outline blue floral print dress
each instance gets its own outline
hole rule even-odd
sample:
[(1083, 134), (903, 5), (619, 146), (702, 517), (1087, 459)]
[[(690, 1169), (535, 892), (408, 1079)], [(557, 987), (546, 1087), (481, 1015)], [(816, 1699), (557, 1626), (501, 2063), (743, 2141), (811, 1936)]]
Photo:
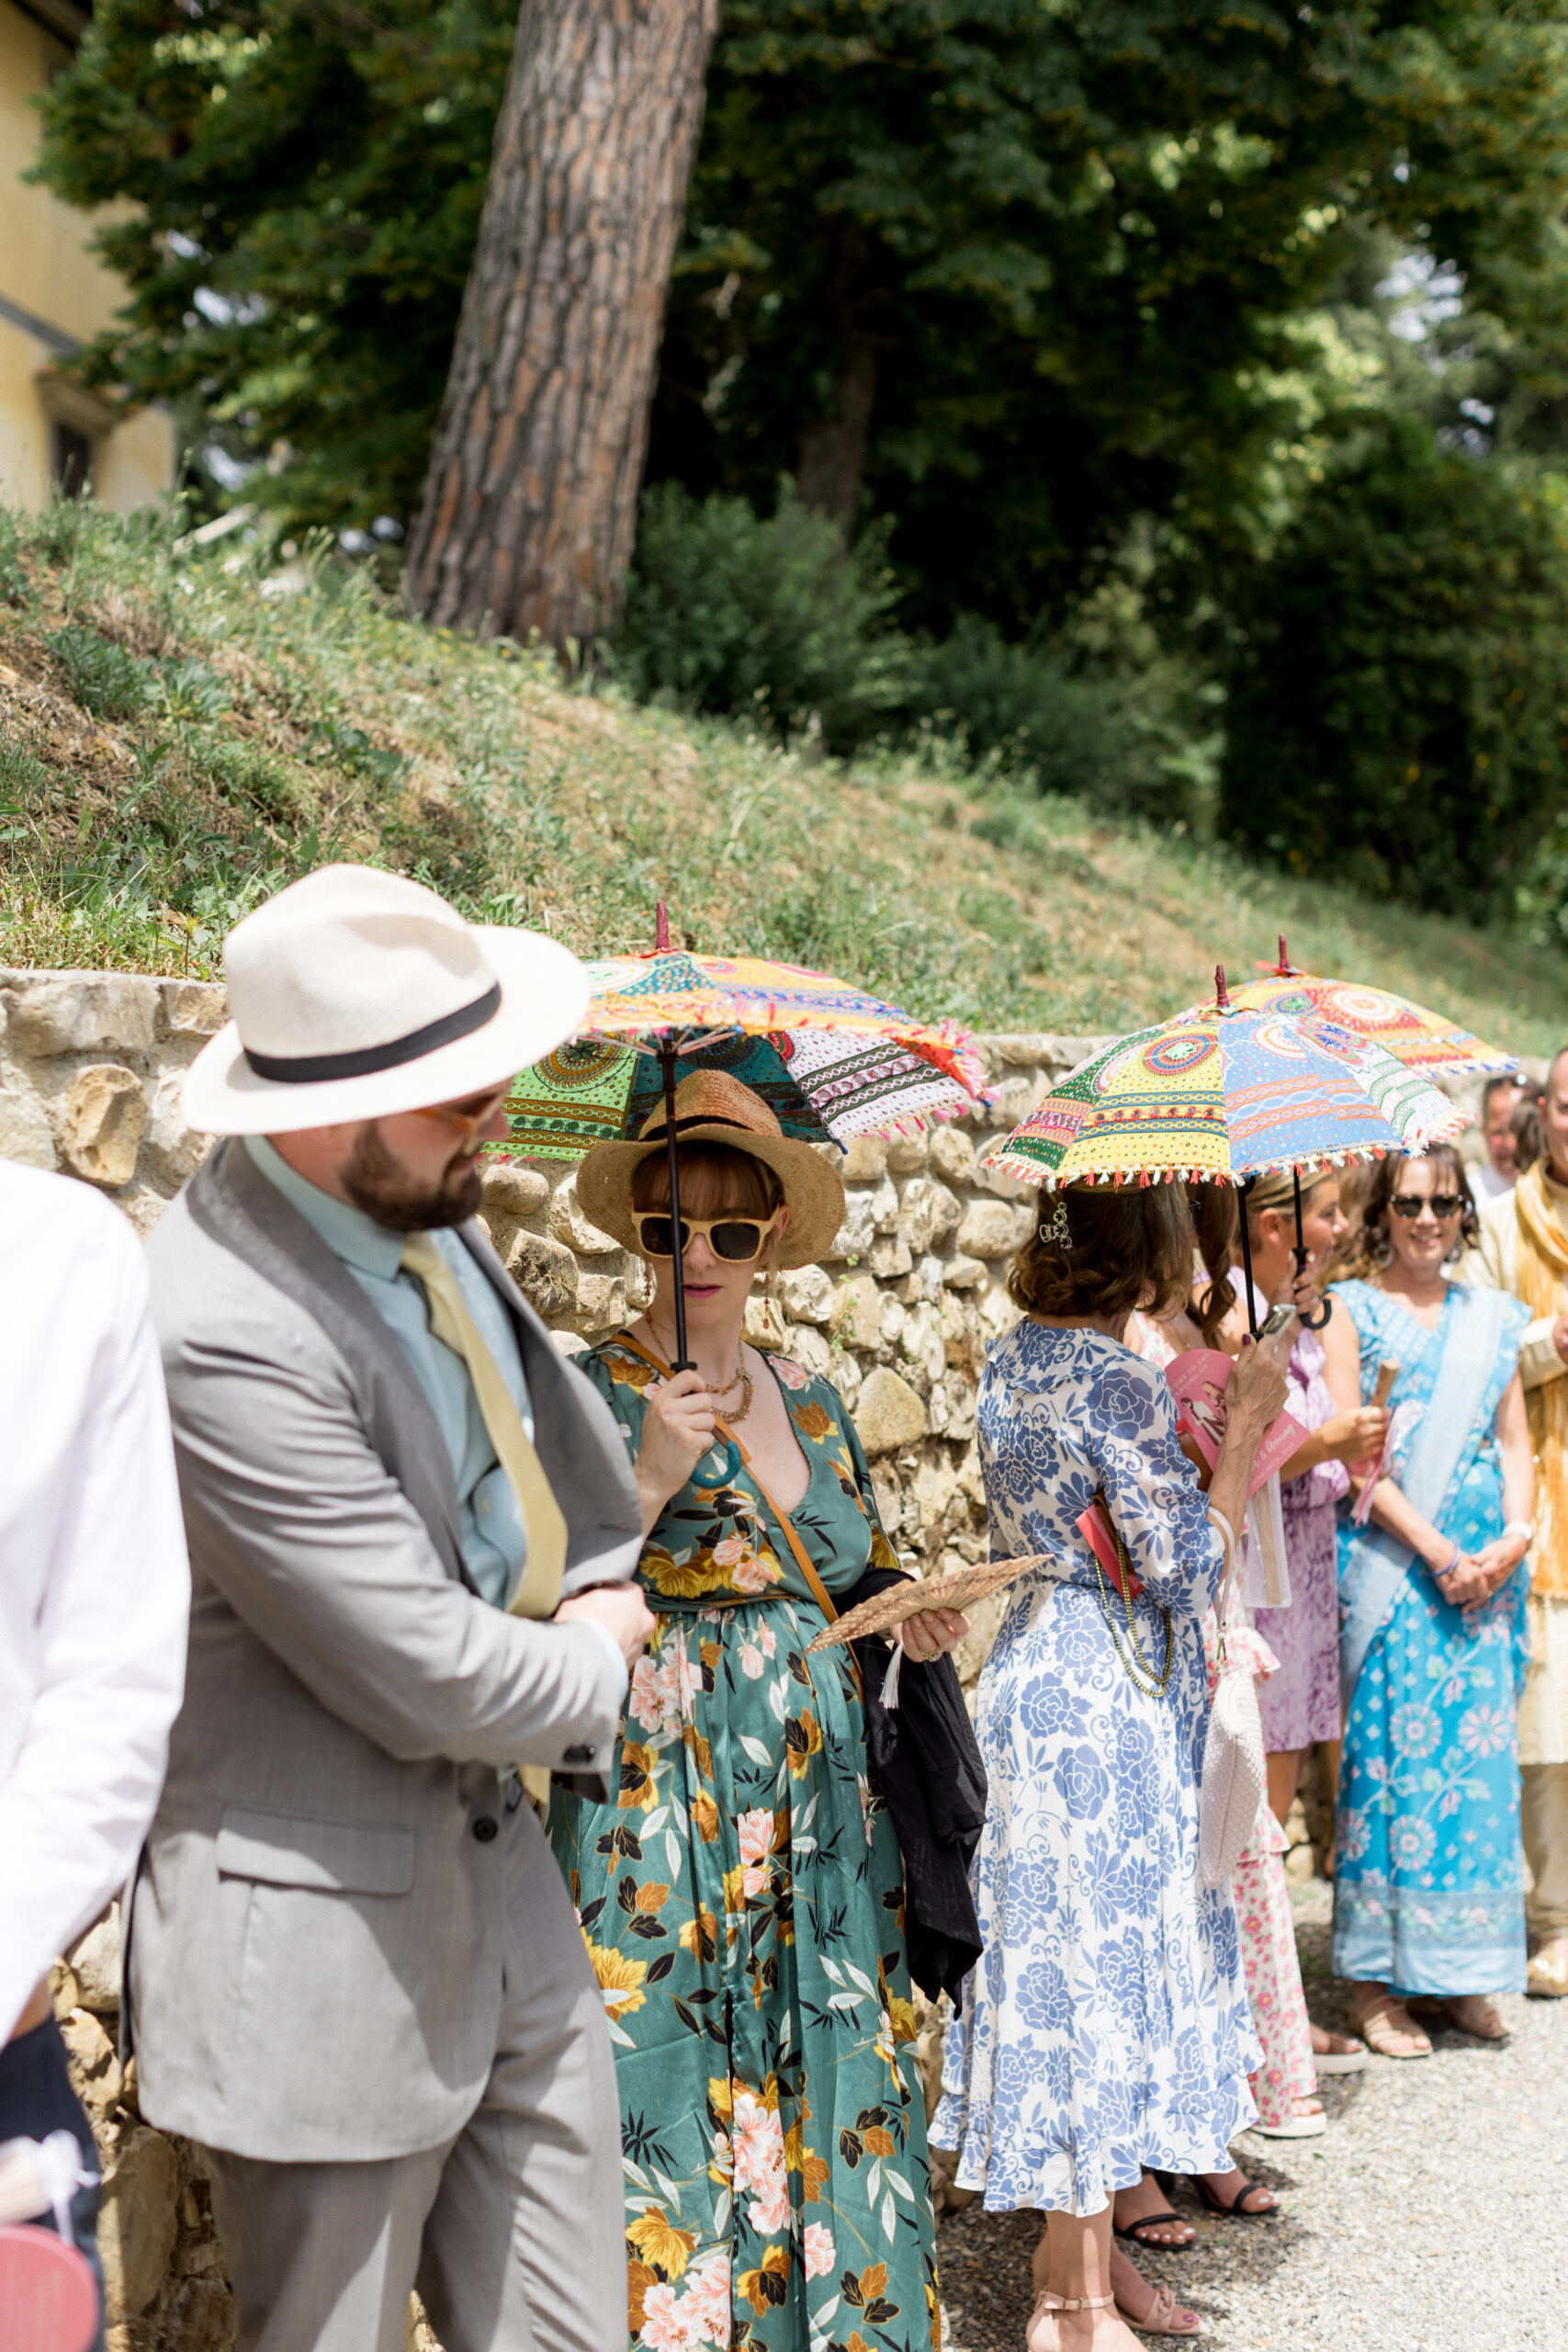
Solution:
[[(1056, 1330), (1025, 1320), (990, 1348), (976, 1408), (994, 1554), (1051, 1553), (1067, 1564), (1066, 1577), (1020, 1579), (981, 1679), (976, 1727), (991, 1794), (974, 1871), (985, 1953), (966, 1984), (964, 2014), (949, 2030), (933, 2143), (957, 2153), (957, 2185), (983, 2190), (986, 2208), (1096, 2212), (1150, 2165), (1189, 2174), (1230, 2169), (1228, 2141), (1256, 2116), (1247, 2076), (1260, 2064), (1229, 1890), (1207, 1890), (1199, 1876), (1197, 1795), (1209, 1709), (1202, 1622), (1219, 1584), (1224, 1556), (1194, 1472), (1178, 1446), (1171, 1396), (1158, 1369), (1092, 1329)], [(1092, 1557), (1074, 1523), (1101, 1487), (1145, 1591), (1133, 1606), (1142, 1652), (1159, 1678), (1168, 1608), (1174, 1651), (1163, 1696), (1138, 1689), (1116, 1652)]]
[[(1390, 1984), (1401, 1994), (1462, 1995), (1524, 1990), (1526, 1954), (1517, 1706), (1528, 1663), (1526, 1565), (1471, 1619), (1444, 1598), (1419, 1559), (1409, 1569), (1357, 1676), (1344, 1736), (1337, 1834), (1333, 1952), (1337, 1976)], [(1371, 1401), (1381, 1357), (1401, 1364), (1389, 1401), (1430, 1409), (1451, 1317), (1468, 1304), (1462, 1286), (1451, 1285), (1437, 1328), (1427, 1330), (1394, 1296), (1364, 1281), (1337, 1283), (1331, 1294), (1359, 1333), (1362, 1401)], [(1529, 1307), (1509, 1301), (1503, 1334), (1435, 1525), (1469, 1553), (1501, 1535), (1505, 1505), (1495, 1417), (1516, 1366)], [(1348, 1522), (1340, 1528), (1341, 1576), (1356, 1537)]]
[[(743, 1468), (717, 1490), (688, 1485), (671, 1499), (649, 1536), (637, 1570), (657, 1629), (634, 1673), (607, 1804), (554, 1789), (547, 1831), (572, 1892), (615, 2041), (622, 2115), (630, 2328), (636, 2352), (938, 2352), (940, 2329), (925, 2121), (904, 1934), (902, 1860), (891, 1820), (869, 1787), (863, 1706), (845, 1649), (804, 1655), (825, 1621), (783, 1532)], [(790, 1359), (768, 1359), (811, 1476), (790, 1519), (825, 1589), (840, 1603), (870, 1565), (897, 1566), (880, 1526), (859, 1438), (836, 1391)], [(614, 1340), (582, 1361), (637, 1458), (655, 1368)]]

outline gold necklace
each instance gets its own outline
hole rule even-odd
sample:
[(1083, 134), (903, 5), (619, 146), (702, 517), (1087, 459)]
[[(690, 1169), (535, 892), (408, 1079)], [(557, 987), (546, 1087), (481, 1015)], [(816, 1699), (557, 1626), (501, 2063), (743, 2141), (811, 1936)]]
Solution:
[(730, 1426), (744, 1420), (749, 1416), (753, 1398), (753, 1380), (746, 1366), (743, 1352), (734, 1375), (719, 1388), (706, 1385), (706, 1391), (717, 1410), (718, 1400), (739, 1383), (743, 1393), (739, 1409), (723, 1413), (720, 1417)]
[[(731, 1426), (747, 1419), (753, 1402), (753, 1377), (746, 1368), (743, 1345), (735, 1374), (718, 1388), (705, 1383), (704, 1389), (716, 1408), (718, 1400), (739, 1383), (742, 1392), (740, 1404), (738, 1409), (720, 1416)], [(672, 1358), (674, 1351), (672, 1343), (665, 1351)], [(649, 1321), (649, 1329), (654, 1329)]]

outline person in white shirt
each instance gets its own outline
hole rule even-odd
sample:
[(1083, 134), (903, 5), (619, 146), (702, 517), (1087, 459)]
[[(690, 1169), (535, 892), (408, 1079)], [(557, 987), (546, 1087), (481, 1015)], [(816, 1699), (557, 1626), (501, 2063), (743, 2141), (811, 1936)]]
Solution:
[(1517, 1178), (1512, 1122), (1515, 1112), (1529, 1091), (1524, 1081), (1512, 1074), (1490, 1078), (1483, 1091), (1481, 1136), (1483, 1151), (1466, 1163), (1479, 1206), (1511, 1193)]
[(5, 1900), (0, 1909), (0, 2143), (67, 2130), (78, 2140), (85, 2188), (73, 2211), (90, 2247), (97, 2169), (90, 2127), (72, 2090), (47, 1988), (49, 1965), (90, 1925), (130, 1876), (160, 1794), (171, 1726), (182, 1698), (190, 1580), (165, 1397), (141, 1247), (124, 1217), (81, 1182), (0, 1161), (0, 1295), (6, 1303), (0, 1379), (0, 1850)]

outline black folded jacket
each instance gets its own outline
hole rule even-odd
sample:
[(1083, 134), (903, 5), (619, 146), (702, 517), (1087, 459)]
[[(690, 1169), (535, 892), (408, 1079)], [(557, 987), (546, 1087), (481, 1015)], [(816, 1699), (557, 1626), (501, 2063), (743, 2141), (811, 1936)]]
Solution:
[[(963, 1980), (983, 1951), (968, 1869), (984, 1824), (987, 1792), (985, 1770), (951, 1655), (919, 1665), (906, 1657), (901, 1669), (897, 1708), (890, 1712), (881, 1699), (890, 1653), (882, 1635), (872, 1635), (852, 1643), (864, 1689), (867, 1743), (872, 1776), (893, 1821), (905, 1865), (907, 1942), (911, 1976), (931, 2000), (944, 1988), (960, 2008)], [(871, 1566), (846, 1600), (845, 1611), (903, 1579), (899, 1571)]]

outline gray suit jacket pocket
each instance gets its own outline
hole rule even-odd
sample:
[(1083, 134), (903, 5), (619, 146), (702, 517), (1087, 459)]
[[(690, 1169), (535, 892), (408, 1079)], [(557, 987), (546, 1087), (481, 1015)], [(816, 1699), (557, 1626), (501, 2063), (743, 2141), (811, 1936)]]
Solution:
[(230, 1806), (224, 1808), (216, 1845), (218, 1875), (321, 1892), (397, 1896), (408, 1894), (413, 1886), (416, 1842), (412, 1829), (396, 1825), (344, 1824), (316, 1817)]

